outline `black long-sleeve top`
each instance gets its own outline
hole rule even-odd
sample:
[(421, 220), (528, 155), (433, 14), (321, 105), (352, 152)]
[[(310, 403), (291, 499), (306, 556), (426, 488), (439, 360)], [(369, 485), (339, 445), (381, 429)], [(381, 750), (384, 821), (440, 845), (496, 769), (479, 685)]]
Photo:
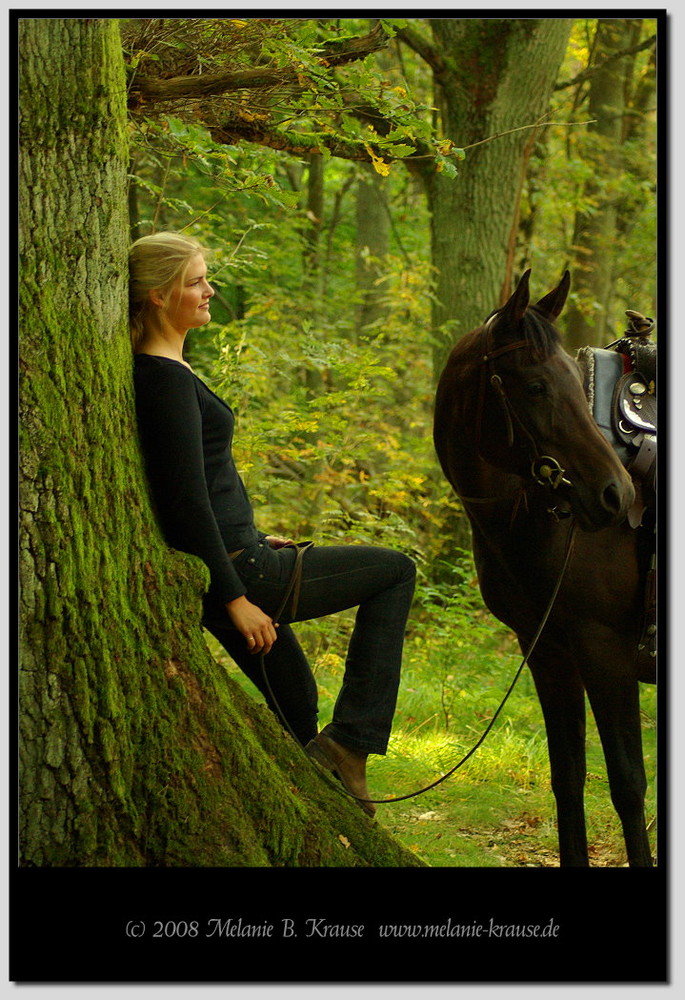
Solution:
[(137, 353), (134, 359), (134, 379), (139, 435), (155, 509), (164, 537), (170, 546), (199, 556), (209, 568), (212, 590), (224, 604), (245, 593), (245, 589), (228, 555), (258, 540), (251, 505), (233, 459), (232, 448), (234, 416), (230, 408), (217, 396), (185, 365), (168, 358)]

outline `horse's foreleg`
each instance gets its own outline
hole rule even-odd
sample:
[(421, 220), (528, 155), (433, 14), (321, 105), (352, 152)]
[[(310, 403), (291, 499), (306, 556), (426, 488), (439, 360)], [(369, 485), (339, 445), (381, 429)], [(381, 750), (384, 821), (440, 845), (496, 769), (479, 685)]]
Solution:
[(622, 825), (629, 866), (650, 867), (653, 863), (645, 821), (644, 806), (646, 779), (643, 756), (638, 683), (634, 679), (621, 677), (613, 672), (606, 659), (601, 668), (586, 679), (586, 686), (602, 744), (606, 763), (612, 801)]
[(530, 663), (545, 722), (550, 763), (552, 788), (556, 799), (560, 866), (589, 866), (584, 807), (584, 788), (586, 776), (585, 737), (585, 706), (583, 685), (571, 659), (561, 648), (549, 646), (536, 652)]

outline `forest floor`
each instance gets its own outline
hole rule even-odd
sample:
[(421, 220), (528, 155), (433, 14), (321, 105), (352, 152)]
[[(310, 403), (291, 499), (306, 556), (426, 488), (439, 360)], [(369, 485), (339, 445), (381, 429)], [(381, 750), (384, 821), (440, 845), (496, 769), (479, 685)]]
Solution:
[[(558, 867), (558, 839), (555, 804), (546, 756), (530, 764), (535, 773), (526, 773), (524, 781), (509, 757), (512, 751), (505, 749), (498, 755), (498, 736), (494, 731), (489, 738), (494, 742), (489, 757), (478, 769), (473, 758), (457, 773), (435, 788), (414, 798), (396, 803), (377, 805), (377, 819), (432, 867)], [(586, 786), (586, 815), (590, 865), (594, 867), (621, 867), (627, 863), (620, 823), (612, 805), (601, 750), (593, 738), (588, 750), (588, 774)], [(429, 783), (426, 770), (417, 769), (417, 780), (412, 784), (407, 766), (401, 767), (402, 739), (399, 735), (393, 746), (396, 756), (373, 759), (368, 770), (374, 797), (382, 798), (401, 795)], [(656, 840), (655, 797), (655, 732), (647, 727), (644, 734), (646, 763), (650, 782), (646, 810), (653, 852)], [(472, 762), (475, 774), (468, 772)]]
[[(377, 821), (431, 867), (558, 867), (558, 851), (555, 804), (551, 786), (544, 724), (531, 676), (525, 670), (500, 717), (478, 750), (452, 775), (420, 795), (402, 798), (431, 784), (454, 767), (476, 744), (500, 703), (521, 658), (508, 637), (493, 635), (476, 649), (458, 648), (458, 674), (454, 666), (454, 644), (447, 638), (432, 648), (420, 637), (408, 644), (394, 725), (387, 756), (370, 756), (368, 770), (369, 788), (374, 799), (400, 798), (398, 802), (377, 805)], [(592, 714), (588, 707), (586, 805), (587, 834), (592, 867), (620, 867), (626, 863), (622, 832), (611, 802), (605, 764)], [(642, 685), (643, 748), (648, 782), (646, 813), (654, 852), (656, 839), (656, 688)], [(329, 653), (312, 656), (320, 696), (320, 726), (328, 722), (342, 680), (343, 660)], [(213, 639), (209, 646), (237, 682), (250, 692), (262, 698)]]
[[(411, 847), (431, 866), (452, 867), (559, 867), (556, 843), (551, 843), (546, 827), (547, 821), (541, 817), (526, 813), (503, 820), (500, 825), (480, 828), (447, 824), (439, 812), (432, 810), (423, 813), (418, 810), (398, 816), (392, 827), (394, 834)], [(616, 842), (616, 836), (594, 841), (589, 848), (591, 867), (620, 867), (626, 865), (623, 844)], [(417, 833), (421, 842), (417, 844)]]

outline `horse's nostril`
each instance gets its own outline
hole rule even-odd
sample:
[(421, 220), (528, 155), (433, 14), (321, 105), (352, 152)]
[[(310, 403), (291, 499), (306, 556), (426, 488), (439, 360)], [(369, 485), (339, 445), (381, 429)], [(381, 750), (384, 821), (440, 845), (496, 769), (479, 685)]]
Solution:
[(605, 508), (615, 514), (619, 513), (622, 507), (622, 497), (618, 486), (615, 482), (611, 482), (605, 489), (602, 496), (603, 504)]

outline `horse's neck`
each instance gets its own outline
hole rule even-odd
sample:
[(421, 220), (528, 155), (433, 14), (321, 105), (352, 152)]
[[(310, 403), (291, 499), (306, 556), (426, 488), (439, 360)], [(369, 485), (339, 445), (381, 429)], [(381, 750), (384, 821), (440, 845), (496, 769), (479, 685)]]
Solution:
[(447, 472), (449, 480), (460, 498), (487, 501), (504, 501), (513, 500), (521, 493), (522, 481), (518, 476), (501, 471), (484, 460), (466, 434), (455, 433), (450, 436), (451, 444), (447, 461)]
[(496, 540), (503, 550), (510, 550), (512, 558), (518, 558), (519, 538), (529, 534), (531, 519), (536, 521), (538, 531), (544, 531), (547, 519), (544, 510), (549, 501), (537, 489), (517, 475), (500, 470), (487, 462), (467, 443), (451, 449), (449, 479), (455, 491), (461, 500), (473, 528), (492, 541)]
[(481, 460), (477, 465), (464, 467), (461, 475), (459, 492), (461, 496), (489, 500), (505, 501), (511, 500), (520, 495), (523, 485), (520, 477), (503, 472), (489, 465)]

